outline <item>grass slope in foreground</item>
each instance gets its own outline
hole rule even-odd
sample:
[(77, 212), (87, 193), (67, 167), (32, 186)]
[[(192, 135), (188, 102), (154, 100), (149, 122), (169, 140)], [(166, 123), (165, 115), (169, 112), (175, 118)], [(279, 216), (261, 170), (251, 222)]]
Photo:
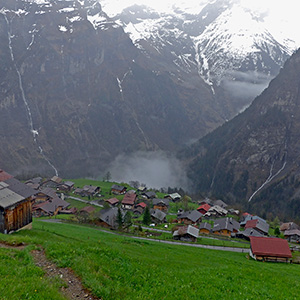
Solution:
[[(9, 236), (0, 235), (0, 239), (12, 240), (29, 244), (42, 245), (45, 249), (48, 257), (62, 267), (71, 267), (82, 279), (84, 285), (91, 289), (95, 295), (104, 299), (298, 299), (300, 283), (299, 285), (300, 267), (296, 265), (269, 263), (262, 263), (247, 259), (245, 254), (225, 252), (183, 246), (167, 245), (156, 242), (141, 241), (102, 232), (96, 229), (69, 224), (59, 224), (45, 223), (35, 219), (33, 230), (20, 232)], [(25, 269), (29, 265), (28, 275), (22, 278), (18, 276), (14, 277), (14, 283), (6, 285), (9, 290), (14, 285), (26, 286), (32, 284), (30, 276), (32, 268), (40, 275), (30, 261), (28, 249), (24, 249), (17, 256), (25, 255), (26, 259), (18, 259), (19, 268)], [(13, 269), (16, 262), (8, 263), (14, 259), (0, 256), (0, 264), (6, 263), (6, 268)], [(49, 299), (38, 290), (38, 297), (34, 297), (34, 291), (26, 299)], [(57, 293), (53, 293), (51, 299), (60, 299)], [(0, 287), (3, 291), (3, 283), (1, 279)], [(6, 256), (11, 255), (6, 251)], [(6, 276), (10, 276), (8, 271)]]

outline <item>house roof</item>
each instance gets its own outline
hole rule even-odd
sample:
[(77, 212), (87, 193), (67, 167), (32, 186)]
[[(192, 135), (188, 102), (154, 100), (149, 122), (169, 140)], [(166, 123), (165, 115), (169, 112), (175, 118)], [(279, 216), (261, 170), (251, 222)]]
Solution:
[(12, 177), (4, 181), (9, 185), (9, 189), (20, 195), (25, 198), (27, 198), (37, 193), (37, 191), (32, 188), (24, 183)]
[(296, 223), (292, 222), (287, 222), (289, 223), (285, 223), (281, 224), (280, 229), (280, 231), (284, 231), (288, 230), (299, 229), (299, 227)]
[(70, 181), (65, 181), (63, 184), (69, 187), (70, 187), (74, 186), (74, 182)]
[(235, 230), (239, 230), (240, 226), (239, 223), (232, 218), (227, 218), (229, 217), (225, 218), (224, 218), (216, 220), (213, 227), (213, 232), (226, 229), (232, 232)]
[(256, 220), (258, 219), (262, 221), (262, 222), (266, 222), (267, 221), (258, 216), (253, 216), (249, 214), (247, 215), (245, 215), (244, 220), (240, 222), (241, 227), (242, 226), (246, 226), (244, 225), (250, 220)]
[(209, 215), (215, 213), (217, 213), (221, 215), (225, 215), (229, 212), (227, 210), (217, 205), (213, 205), (215, 206), (210, 207), (210, 209), (208, 210), (206, 214)]
[(166, 197), (169, 197), (173, 200), (177, 199), (181, 199), (181, 195), (178, 193), (174, 193), (166, 195)]
[(191, 225), (187, 225), (189, 226), (185, 226), (179, 227), (179, 229), (175, 231), (174, 230), (173, 236), (182, 236), (186, 234), (188, 234), (196, 238), (200, 237), (199, 236), (199, 229)]
[(249, 238), (250, 236), (263, 237), (264, 235), (255, 229), (253, 228), (248, 228), (243, 231), (239, 231), (236, 235), (239, 236), (243, 236)]
[(158, 221), (163, 221), (166, 216), (166, 214), (160, 210), (158, 209), (152, 209), (151, 212), (151, 216), (154, 218), (160, 220)]
[(105, 201), (112, 205), (114, 205), (120, 202), (119, 201), (117, 198), (112, 198)]
[(164, 205), (168, 207), (169, 205), (169, 199), (165, 198), (166, 199), (153, 199), (152, 201), (153, 205)]
[(148, 191), (141, 194), (144, 195), (149, 199), (152, 198), (154, 198), (156, 197), (156, 193), (153, 191)]
[(5, 181), (1, 181), (0, 184), (0, 208), (1, 206), (4, 210), (5, 209), (16, 204), (37, 193), (37, 191), (29, 187), (25, 184), (12, 177), (7, 178), (7, 176)]
[(214, 205), (217, 205), (223, 208), (226, 208), (228, 205), (224, 202), (221, 200), (216, 200), (215, 202), (214, 200)]
[(61, 180), (63, 179), (57, 176), (53, 176), (50, 180), (53, 182), (55, 182), (57, 184), (61, 184), (63, 180)]
[(3, 170), (1, 168), (0, 170), (0, 182), (3, 181), (7, 180), (8, 179), (14, 177)]
[[(118, 212), (118, 208), (116, 207), (112, 207), (114, 208), (110, 208), (101, 210), (100, 215), (100, 220), (106, 223), (110, 226), (114, 227)], [(124, 217), (125, 213), (121, 208), (120, 210), (123, 217)]]
[(202, 214), (196, 210), (192, 210), (194, 211), (188, 211), (180, 213), (178, 216), (179, 219), (188, 219), (192, 221), (192, 222), (196, 222), (204, 215)]
[(124, 196), (124, 197), (121, 203), (125, 205), (134, 205), (134, 203), (136, 199), (136, 194), (130, 193), (126, 193)]
[(287, 240), (282, 239), (278, 238), (256, 237), (250, 237), (251, 250), (254, 255), (262, 256), (281, 257), (289, 258), (292, 257), (291, 251), (288, 244)]
[(211, 230), (211, 224), (207, 222), (203, 222), (201, 223), (200, 224), (199, 229), (204, 229)]
[(265, 222), (260, 219), (253, 219), (255, 220), (250, 220), (246, 222), (245, 228), (254, 228), (259, 230), (265, 233), (266, 234), (268, 233), (269, 229), (269, 224)]
[(51, 198), (56, 198), (57, 196), (56, 191), (49, 187), (48, 188), (44, 188), (41, 190), (37, 192), (40, 193), (41, 193)]
[(137, 206), (142, 206), (140, 207), (144, 208), (148, 205), (146, 203), (142, 202), (140, 203), (138, 203)]
[(291, 236), (296, 235), (300, 237), (300, 230), (298, 229), (293, 229), (291, 230), (287, 230), (284, 232), (284, 236)]
[(23, 201), (25, 198), (9, 189), (8, 187), (3, 187), (2, 183), (0, 186), (0, 208), (1, 206), (4, 210), (5, 209), (18, 203), (19, 202)]
[(57, 197), (50, 200), (34, 205), (33, 210), (41, 209), (47, 213), (52, 215), (56, 210), (59, 207), (66, 209), (70, 204), (67, 202), (58, 197)]
[(211, 207), (209, 204), (206, 203), (202, 205), (197, 208), (197, 210), (201, 210), (202, 209), (207, 212)]
[(121, 192), (122, 191), (125, 189), (128, 189), (126, 187), (119, 185), (113, 184), (115, 185), (110, 186), (112, 187), (110, 188)]
[(95, 207), (91, 206), (85, 206), (87, 207), (83, 207), (80, 211), (80, 212), (84, 212), (91, 213), (94, 211), (95, 211)]

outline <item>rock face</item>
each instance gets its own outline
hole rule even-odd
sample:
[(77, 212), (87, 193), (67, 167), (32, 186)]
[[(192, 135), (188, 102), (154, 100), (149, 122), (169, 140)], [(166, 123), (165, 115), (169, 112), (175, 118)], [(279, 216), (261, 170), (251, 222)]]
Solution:
[(195, 187), (200, 191), (217, 196), (225, 196), (229, 202), (240, 204), (254, 212), (266, 215), (270, 212), (281, 217), (289, 216), (294, 218), (299, 215), (300, 201), (300, 161), (299, 157), (300, 145), (299, 139), (300, 119), (300, 92), (300, 51), (297, 51), (287, 62), (276, 78), (271, 82), (269, 86), (252, 104), (247, 110), (202, 139), (184, 153), (186, 161), (188, 161), (190, 168), (190, 176), (194, 181)]
[(155, 72), (152, 67), (152, 59), (134, 45), (122, 28), (106, 16), (98, 1), (14, 1), (6, 0), (0, 11), (0, 134), (1, 138), (0, 161), (1, 167), (15, 175), (38, 173), (43, 174), (59, 172), (60, 176), (97, 176), (118, 154), (144, 150), (175, 150), (181, 145), (208, 132), (223, 121), (211, 90), (197, 74), (194, 77), (195, 83), (191, 85), (177, 77), (171, 72)]
[(206, 1), (200, 11), (187, 11), (183, 8), (174, 6), (172, 10), (165, 12), (158, 12), (144, 6), (133, 6), (126, 9), (120, 14), (114, 18), (124, 29), (128, 33), (134, 44), (151, 58), (156, 69), (162, 71), (171, 71), (191, 85), (194, 77), (189, 74), (198, 74), (207, 84), (211, 89), (225, 119), (230, 119), (250, 104), (252, 100), (266, 88), (271, 79), (275, 77), (286, 60), (292, 53), (291, 47), (276, 40), (272, 33), (267, 28), (263, 17), (249, 7), (244, 6), (242, 1), (220, 0), (216, 1)]

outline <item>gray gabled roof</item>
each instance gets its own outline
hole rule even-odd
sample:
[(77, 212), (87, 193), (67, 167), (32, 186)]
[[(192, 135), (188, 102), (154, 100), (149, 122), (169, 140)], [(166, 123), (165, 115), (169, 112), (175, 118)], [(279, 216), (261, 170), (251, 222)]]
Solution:
[(206, 229), (210, 231), (211, 229), (211, 224), (207, 222), (204, 222), (200, 223), (199, 229)]
[(169, 199), (164, 198), (166, 199), (153, 199), (152, 201), (153, 205), (157, 205), (160, 204), (164, 205), (168, 207), (169, 205)]
[[(118, 207), (112, 207), (114, 208), (110, 208), (101, 210), (100, 215), (100, 220), (106, 223), (112, 227), (115, 227), (116, 224), (115, 224), (118, 212)], [(124, 210), (120, 209), (121, 211), (122, 216), (123, 218), (125, 214)]]
[(151, 212), (151, 216), (154, 218), (160, 220), (158, 221), (163, 221), (166, 216), (166, 214), (160, 210), (158, 209), (152, 209)]
[(174, 230), (173, 237), (178, 236), (182, 236), (186, 234), (188, 234), (196, 238), (200, 237), (199, 236), (199, 229), (193, 226), (190, 225), (186, 226), (179, 227), (179, 229), (175, 231)]
[(188, 219), (195, 223), (196, 222), (204, 215), (202, 214), (198, 211), (196, 210), (192, 210), (194, 211), (189, 211), (183, 212), (180, 214), (178, 214), (178, 218), (183, 219)]
[(230, 231), (231, 232), (233, 232), (233, 230), (239, 230), (240, 226), (240, 224), (235, 220), (231, 218), (226, 217), (226, 218), (219, 219), (215, 221), (214, 225), (212, 230), (213, 232), (226, 229)]
[(6, 187), (0, 187), (0, 208), (1, 206), (4, 210), (5, 209), (18, 203), (19, 202), (23, 201), (25, 198)]
[(37, 193), (37, 191), (32, 188), (24, 183), (14, 178), (11, 178), (4, 181), (4, 182), (8, 184), (9, 188), (9, 189), (25, 198), (27, 198)]

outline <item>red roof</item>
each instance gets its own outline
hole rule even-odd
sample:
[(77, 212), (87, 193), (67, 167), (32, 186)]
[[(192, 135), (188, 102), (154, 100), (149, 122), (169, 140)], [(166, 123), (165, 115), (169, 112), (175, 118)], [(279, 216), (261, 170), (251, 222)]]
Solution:
[(244, 215), (242, 216), (245, 216), (250, 215), (250, 216), (252, 215), (247, 212), (246, 212), (242, 214)]
[(249, 220), (246, 222), (245, 229), (248, 228), (255, 228), (257, 226), (258, 220), (259, 219), (252, 219), (254, 220)]
[(256, 237), (252, 236), (254, 237), (250, 237), (251, 249), (253, 254), (256, 255), (262, 256), (281, 257), (289, 258), (292, 257), (292, 256), (287, 240), (282, 239), (278, 238)]
[(206, 211), (206, 212), (212, 207), (208, 204), (206, 203), (202, 205), (197, 208), (197, 210), (202, 210), (202, 209)]
[(142, 206), (140, 207), (145, 208), (147, 205), (143, 202), (140, 203), (136, 205), (138, 206)]
[(13, 176), (7, 173), (1, 169), (0, 170), (0, 182), (5, 181), (13, 177)]

